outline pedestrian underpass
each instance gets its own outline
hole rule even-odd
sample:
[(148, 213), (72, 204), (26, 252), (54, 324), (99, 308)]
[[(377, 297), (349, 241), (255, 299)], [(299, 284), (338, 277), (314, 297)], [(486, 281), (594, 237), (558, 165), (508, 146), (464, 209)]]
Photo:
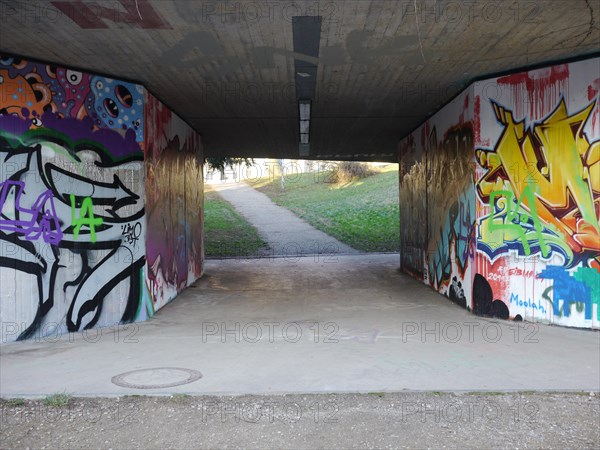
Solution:
[[(595, 6), (579, 1), (567, 9), (555, 2), (540, 9), (536, 25), (517, 20), (470, 20), (413, 21), (422, 13), (414, 6), (409, 25), (403, 8), (385, 1), (383, 14), (369, 2), (335, 3), (340, 21), (307, 10), (254, 24), (202, 20), (201, 2), (139, 2), (139, 13), (123, 2), (89, 13), (91, 2), (51, 2), (35, 20), (25, 13), (27, 1), (10, 4), (19, 20), (1, 14), (0, 105), (0, 314), (2, 353), (2, 393), (42, 394), (65, 382), (48, 357), (62, 353), (94, 370), (100, 385), (93, 390), (87, 378), (69, 379), (66, 388), (75, 392), (121, 392), (109, 380), (155, 360), (149, 369), (176, 368), (186, 339), (168, 312), (185, 310), (181, 321), (224, 323), (247, 320), (339, 324), (342, 345), (321, 350), (320, 359), (340, 362), (327, 381), (306, 363), (315, 356), (301, 344), (293, 347), (306, 378), (282, 377), (279, 388), (347, 390), (420, 388), (478, 386), (482, 389), (521, 387), (587, 389), (596, 373), (597, 331), (600, 322), (598, 201), (600, 193), (597, 30), (589, 23)], [(330, 265), (315, 257), (295, 261), (209, 262), (203, 258), (203, 158), (232, 156), (399, 162), (400, 253), (381, 256), (347, 255)], [(261, 339), (257, 346), (233, 345), (227, 365), (218, 341), (193, 347), (215, 366), (183, 367), (203, 374), (193, 385), (206, 392), (242, 388), (261, 391), (260, 380), (210, 385), (209, 378), (230, 368), (261, 347), (264, 376), (280, 370), (263, 356), (278, 345)], [(430, 350), (443, 366), (404, 357), (410, 342), (430, 330), (448, 345), (461, 333), (452, 353)], [(471, 353), (470, 322), (490, 332), (519, 333), (510, 343)], [(148, 336), (146, 345), (124, 346), (121, 331)], [(527, 347), (521, 332), (553, 336)], [(122, 361), (118, 369), (104, 371), (101, 355)], [(512, 361), (533, 361), (537, 362), (522, 373), (511, 368)], [(560, 21), (561, 32), (537, 38), (540, 27), (553, 30)], [(180, 348), (156, 346), (171, 335)], [(421, 366), (423, 377), (403, 372)], [(564, 373), (564, 367), (577, 368), (578, 376)], [(261, 297), (266, 288), (277, 300)], [(494, 335), (475, 335), (485, 343)]]

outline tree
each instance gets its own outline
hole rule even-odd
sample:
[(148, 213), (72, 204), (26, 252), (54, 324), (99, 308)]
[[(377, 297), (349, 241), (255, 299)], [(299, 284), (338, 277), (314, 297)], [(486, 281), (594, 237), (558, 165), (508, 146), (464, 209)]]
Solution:
[(207, 164), (209, 169), (221, 172), (223, 175), (227, 166), (231, 169), (240, 164), (244, 164), (248, 167), (252, 166), (255, 161), (251, 158), (243, 158), (221, 157), (206, 157), (205, 160), (205, 164)]

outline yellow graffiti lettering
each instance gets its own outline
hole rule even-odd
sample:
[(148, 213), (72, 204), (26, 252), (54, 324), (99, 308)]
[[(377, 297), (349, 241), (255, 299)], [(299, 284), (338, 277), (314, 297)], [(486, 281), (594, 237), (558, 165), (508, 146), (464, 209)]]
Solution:
[(522, 207), (534, 217), (543, 223), (545, 228), (558, 233), (574, 253), (579, 254), (586, 251), (600, 251), (600, 229), (598, 204), (600, 200), (600, 141), (589, 143), (583, 129), (594, 108), (595, 101), (576, 114), (568, 115), (565, 103), (563, 99), (544, 121), (526, 129), (524, 120), (516, 123), (510, 111), (494, 103), (495, 116), (505, 127), (494, 151), (477, 150), (478, 163), (488, 171), (478, 182), (479, 194), (484, 201), (488, 200), (494, 191), (512, 191), (516, 197), (522, 199)]

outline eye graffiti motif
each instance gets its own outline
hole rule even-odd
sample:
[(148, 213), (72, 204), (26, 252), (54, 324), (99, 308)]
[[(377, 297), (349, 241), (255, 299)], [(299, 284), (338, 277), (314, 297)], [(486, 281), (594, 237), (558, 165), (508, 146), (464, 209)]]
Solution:
[(115, 94), (117, 98), (120, 102), (123, 105), (127, 108), (131, 108), (133, 104), (133, 97), (129, 90), (124, 86), (122, 85), (117, 85), (115, 88)]
[(117, 106), (113, 99), (109, 98), (106, 98), (103, 103), (105, 109), (110, 116), (114, 118), (118, 117), (119, 113), (118, 107)]
[(68, 82), (72, 85), (76, 85), (80, 84), (83, 79), (83, 74), (80, 72), (71, 70), (67, 70), (66, 73), (66, 78)]
[(101, 127), (105, 126), (112, 127), (116, 126), (124, 130), (131, 129), (135, 131), (137, 140), (142, 142), (143, 138), (142, 120), (144, 91), (139, 86), (98, 76), (94, 76), (91, 80), (91, 95), (88, 95), (86, 102), (88, 110), (95, 122), (96, 126)]

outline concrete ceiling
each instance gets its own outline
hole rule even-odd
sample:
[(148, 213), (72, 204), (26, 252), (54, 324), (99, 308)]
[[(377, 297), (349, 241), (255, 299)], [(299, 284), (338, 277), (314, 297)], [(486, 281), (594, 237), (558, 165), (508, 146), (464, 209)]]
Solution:
[[(296, 90), (303, 77), (309, 90), (314, 89), (310, 130), (310, 158), (381, 160), (396, 161), (397, 141), (477, 77), (594, 53), (600, 49), (600, 1), (592, 0), (481, 1), (477, 0), (285, 1), (109, 0), (24, 1), (0, 0), (0, 50), (142, 82), (203, 135), (208, 155), (298, 158), (299, 120)], [(309, 22), (294, 16), (319, 16), (320, 27)]]

